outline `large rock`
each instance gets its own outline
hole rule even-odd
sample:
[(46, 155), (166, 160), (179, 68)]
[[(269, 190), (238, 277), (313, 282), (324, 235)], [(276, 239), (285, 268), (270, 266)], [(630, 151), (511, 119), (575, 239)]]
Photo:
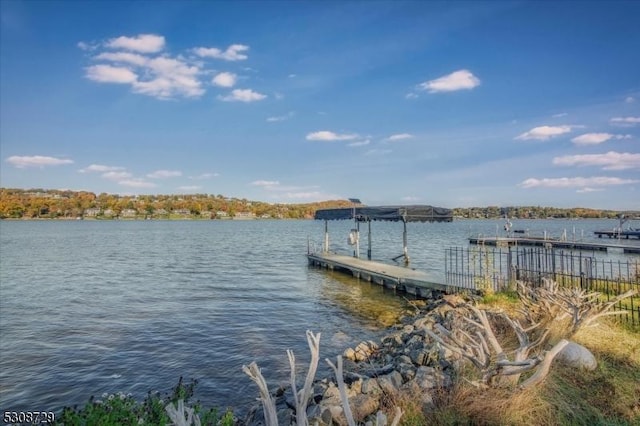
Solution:
[(369, 394), (359, 394), (349, 399), (349, 402), (354, 420), (357, 422), (361, 422), (368, 416), (374, 413), (378, 410), (379, 406), (379, 398)]
[(355, 361), (364, 361), (368, 359), (372, 355), (374, 351), (378, 349), (379, 347), (375, 342), (371, 341), (362, 341), (355, 349)]
[(368, 378), (364, 380), (362, 384), (361, 391), (364, 394), (378, 394), (382, 391), (377, 381), (377, 379), (373, 378)]
[(402, 375), (398, 372), (394, 370), (390, 373), (386, 375), (381, 376), (376, 380), (378, 380), (378, 384), (383, 391), (388, 394), (393, 395), (397, 394), (399, 389), (403, 382)]
[(428, 367), (422, 366), (417, 369), (416, 374), (414, 381), (422, 390), (438, 388), (440, 387), (445, 388), (450, 387), (452, 382), (450, 377), (446, 374), (441, 371), (436, 369), (432, 367)]
[(307, 417), (310, 424), (316, 424), (319, 426), (331, 426), (332, 422), (332, 416), (331, 412), (328, 408), (318, 405), (313, 405), (307, 408)]
[(351, 348), (347, 348), (343, 353), (343, 357), (346, 359), (348, 359), (354, 361), (356, 360), (356, 355), (355, 350)]
[(597, 362), (594, 356), (587, 348), (574, 342), (569, 342), (569, 344), (564, 347), (557, 356), (556, 359), (571, 367), (578, 369), (583, 369), (589, 371), (595, 370), (597, 367)]

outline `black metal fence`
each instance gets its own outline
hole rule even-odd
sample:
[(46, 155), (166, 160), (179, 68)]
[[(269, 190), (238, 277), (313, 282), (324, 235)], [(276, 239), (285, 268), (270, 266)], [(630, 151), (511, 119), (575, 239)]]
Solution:
[[(588, 252), (562, 250), (551, 247), (541, 248), (507, 247), (501, 248), (481, 246), (469, 248), (453, 247), (445, 251), (445, 268), (446, 284), (463, 289), (500, 291), (515, 287), (515, 281), (520, 280), (535, 286), (541, 284), (543, 278), (552, 279), (560, 285), (580, 288), (589, 291), (600, 292), (603, 303), (631, 289), (640, 290), (640, 259), (619, 260), (599, 258)], [(621, 318), (636, 324), (640, 324), (640, 293), (618, 303), (613, 309), (628, 312)]]

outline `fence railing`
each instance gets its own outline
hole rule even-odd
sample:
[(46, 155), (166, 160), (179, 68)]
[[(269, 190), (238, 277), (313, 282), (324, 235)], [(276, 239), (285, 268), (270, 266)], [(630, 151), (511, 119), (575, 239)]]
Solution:
[[(601, 293), (602, 302), (607, 301), (631, 289), (640, 290), (640, 259), (619, 260), (598, 258), (586, 252), (537, 247), (532, 248), (514, 247), (501, 248), (481, 246), (468, 248), (455, 247), (445, 250), (445, 270), (446, 284), (464, 289), (499, 291), (515, 287), (515, 281), (520, 280), (535, 286), (541, 284), (543, 278), (552, 279), (562, 286), (580, 288), (587, 291), (596, 291)], [(628, 312), (625, 318), (635, 324), (640, 324), (640, 294), (618, 302), (614, 309)]]

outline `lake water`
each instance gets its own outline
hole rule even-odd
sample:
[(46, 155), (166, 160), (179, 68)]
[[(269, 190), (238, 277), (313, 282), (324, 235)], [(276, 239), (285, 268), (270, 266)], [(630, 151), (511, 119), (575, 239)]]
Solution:
[[(323, 223), (312, 221), (0, 221), (0, 409), (5, 410), (42, 410), (58, 412), (65, 405), (84, 404), (92, 394), (126, 392), (141, 400), (149, 390), (168, 392), (181, 376), (200, 380), (195, 394), (207, 406), (245, 408), (257, 398), (257, 388), (241, 370), (242, 365), (256, 360), (271, 387), (288, 381), (287, 349), (293, 349), (301, 366), (309, 360), (305, 329), (321, 332), (321, 358), (332, 357), (363, 340), (379, 338), (406, 308), (406, 300), (385, 289), (343, 275), (308, 267), (305, 257), (309, 238), (319, 248), (323, 231)], [(408, 224), (411, 265), (438, 276), (443, 274), (444, 249), (451, 246), (466, 246), (469, 235), (504, 233), (501, 220), (457, 220), (452, 223)], [(566, 231), (567, 237), (594, 241), (593, 230), (614, 228), (617, 220), (560, 220), (514, 221), (514, 227), (559, 237)], [(402, 252), (402, 224), (373, 223), (373, 258), (387, 260)], [(330, 222), (331, 249), (348, 253), (347, 237), (352, 222)], [(363, 255), (366, 251), (366, 227), (362, 227)], [(321, 363), (320, 375), (330, 371)]]

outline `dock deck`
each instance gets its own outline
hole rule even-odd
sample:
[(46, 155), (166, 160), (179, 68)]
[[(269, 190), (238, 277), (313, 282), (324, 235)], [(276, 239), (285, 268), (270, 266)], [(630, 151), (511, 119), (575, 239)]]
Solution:
[(337, 270), (351, 274), (357, 278), (378, 284), (388, 288), (427, 298), (431, 297), (433, 290), (448, 292), (457, 290), (457, 288), (433, 281), (426, 272), (404, 267), (342, 255), (322, 252), (307, 254), (309, 265), (321, 267), (333, 270)]

